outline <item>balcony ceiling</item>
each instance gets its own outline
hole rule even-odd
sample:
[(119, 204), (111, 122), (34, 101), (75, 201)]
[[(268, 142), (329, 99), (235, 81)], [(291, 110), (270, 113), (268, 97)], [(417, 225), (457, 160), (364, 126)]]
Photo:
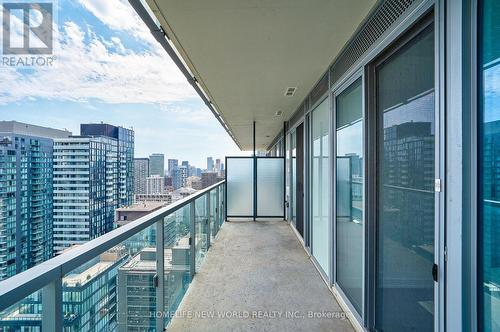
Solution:
[[(146, 0), (167, 34), (194, 75), (233, 133), (242, 150), (252, 150), (252, 122), (256, 120), (257, 149), (266, 149), (283, 127), (283, 122), (290, 117), (375, 4), (376, 0), (202, 0)], [(286, 87), (298, 87), (293, 97), (285, 97)], [(284, 113), (280, 116), (276, 115), (277, 110)]]

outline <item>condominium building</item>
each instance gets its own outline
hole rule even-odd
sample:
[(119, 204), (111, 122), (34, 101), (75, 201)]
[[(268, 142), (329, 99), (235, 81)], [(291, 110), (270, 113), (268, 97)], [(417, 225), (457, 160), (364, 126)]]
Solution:
[(7, 278), (36, 265), (52, 257), (53, 253), (52, 238), (53, 219), (52, 215), (53, 199), (52, 173), (53, 159), (53, 142), (55, 138), (67, 137), (72, 134), (67, 131), (53, 129), (12, 121), (0, 121), (0, 280)]
[(165, 192), (165, 180), (164, 176), (153, 175), (146, 178), (146, 194), (161, 194)]
[(82, 244), (113, 229), (114, 211), (118, 206), (118, 149), (116, 140), (106, 137), (95, 137), (73, 136), (68, 138), (55, 140), (54, 155), (54, 250), (58, 253), (75, 244)]
[[(133, 169), (133, 153), (130, 157), (129, 145), (133, 136), (133, 132), (126, 133), (128, 129), (106, 125), (85, 127), (81, 125), (84, 132), (101, 133), (101, 136), (75, 136), (55, 140), (54, 151), (54, 206), (53, 210), (54, 220), (54, 249), (56, 254), (75, 244), (81, 244), (108, 232), (113, 229), (114, 216), (115, 208), (132, 204), (132, 191), (132, 174), (128, 171)], [(125, 141), (119, 140), (124, 137)]]
[[(116, 293), (118, 267), (122, 265), (127, 256), (124, 251), (119, 248), (114, 248), (89, 261), (67, 274), (62, 280), (62, 324), (64, 331), (86, 331), (90, 332), (107, 331), (112, 332), (117, 330), (117, 291)], [(20, 302), (4, 311), (0, 319), (0, 331), (28, 331), (33, 332), (40, 331), (42, 327), (42, 292), (35, 292)]]
[(214, 161), (212, 157), (207, 157), (207, 171), (213, 171), (214, 169)]
[(176, 169), (178, 166), (178, 160), (176, 159), (168, 159), (168, 175), (171, 176), (172, 176), (174, 169)]
[(164, 154), (155, 153), (149, 156), (150, 164), (150, 172), (149, 172), (151, 176), (156, 175), (160, 176), (164, 176), (165, 174), (165, 165)]
[(97, 124), (81, 124), (80, 129), (80, 134), (83, 136), (102, 136), (111, 138), (117, 141), (117, 148), (118, 192), (118, 205), (121, 206), (132, 204), (134, 192), (134, 145), (135, 139), (133, 130), (117, 126), (101, 123)]
[(178, 166), (177, 168), (173, 170), (172, 181), (172, 183), (174, 190), (178, 189), (185, 186), (186, 184), (186, 180), (188, 176), (188, 170), (186, 166)]
[[(157, 310), (156, 305), (157, 300), (155, 283), (156, 273), (156, 247), (146, 247), (118, 270), (118, 332), (150, 330), (155, 324)], [(190, 281), (189, 271), (187, 267), (189, 263), (189, 238), (182, 238), (177, 244), (168, 244), (169, 248), (165, 249), (164, 258), (165, 271), (164, 282), (164, 305), (167, 310), (162, 314), (168, 314), (178, 306)], [(168, 324), (170, 317), (166, 316), (165, 319)], [(175, 221), (170, 224), (175, 225)]]
[(219, 159), (217, 158), (215, 162), (215, 168), (214, 170), (219, 174), (220, 174), (221, 168), (221, 159)]
[(149, 175), (149, 158), (134, 158), (134, 195), (141, 194), (146, 194), (146, 180)]

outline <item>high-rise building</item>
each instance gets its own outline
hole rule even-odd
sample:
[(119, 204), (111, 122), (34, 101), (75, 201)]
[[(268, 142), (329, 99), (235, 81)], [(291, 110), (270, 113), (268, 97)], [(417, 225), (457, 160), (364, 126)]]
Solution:
[(58, 130), (11, 121), (0, 121), (0, 268), (0, 280), (7, 278), (38, 264), (52, 257), (53, 253), (52, 236), (53, 219), (52, 215), (53, 201), (52, 169), (53, 161), (53, 139), (70, 136), (71, 132)]
[(211, 172), (212, 171), (214, 170), (214, 162), (212, 157), (207, 157), (207, 171)]
[[(116, 292), (118, 267), (122, 265), (127, 257), (122, 250), (113, 249), (83, 264), (63, 277), (62, 282), (62, 304), (63, 320), (62, 325), (64, 331), (79, 331), (83, 330), (91, 332), (103, 331), (116, 332), (117, 324), (117, 296)], [(40, 331), (42, 324), (42, 306), (41, 291), (37, 291), (3, 312), (3, 318), (0, 322), (0, 331)]]
[(142, 194), (146, 194), (146, 180), (149, 175), (149, 158), (135, 158), (134, 161), (134, 195)]
[[(54, 147), (54, 250), (59, 254), (64, 249), (76, 244), (80, 244), (104, 234), (113, 229), (114, 215), (114, 210), (118, 207), (130, 205), (132, 201), (133, 187), (131, 187), (133, 166), (133, 151), (131, 155), (129, 144), (133, 139), (133, 132), (127, 129), (102, 124), (96, 126), (92, 125), (88, 127), (82, 126), (82, 131), (89, 133), (104, 134), (100, 136), (74, 136), (55, 140)], [(124, 137), (125, 143), (119, 139)]]
[(165, 178), (162, 176), (155, 175), (148, 177), (146, 180), (146, 194), (150, 195), (153, 194), (161, 194), (165, 192)]
[(168, 159), (168, 173), (171, 177), (173, 175), (173, 171), (178, 167), (178, 160), (176, 159)]
[(219, 175), (221, 171), (221, 159), (216, 159), (215, 168), (215, 170)]
[(187, 177), (188, 177), (187, 173), (188, 169), (184, 166), (179, 166), (173, 171), (172, 182), (174, 189), (178, 189), (185, 186)]
[(165, 188), (168, 189), (166, 188), (171, 187), (173, 186), (172, 177), (173, 176), (165, 176)]
[(154, 175), (163, 176), (165, 175), (165, 171), (164, 154), (155, 153), (149, 156), (150, 164), (150, 175), (152, 176)]
[(85, 136), (99, 136), (108, 137), (116, 140), (118, 154), (117, 158), (118, 180), (118, 205), (121, 206), (129, 205), (133, 203), (134, 193), (134, 139), (134, 130), (112, 125), (101, 123), (99, 124), (81, 124), (80, 129), (80, 135)]
[(198, 176), (197, 173), (197, 168), (195, 166), (191, 165), (189, 166), (189, 170), (188, 172), (189, 176)]
[(181, 165), (185, 167), (186, 167), (187, 171), (187, 177), (191, 176), (191, 172), (190, 174), (191, 169), (190, 166), (189, 161), (182, 161)]
[(118, 174), (117, 157), (118, 153), (116, 140), (106, 137), (85, 137), (73, 136), (69, 138), (55, 140), (54, 151), (54, 247), (56, 254), (75, 244), (81, 244), (113, 229), (114, 210), (118, 205)]
[[(157, 311), (156, 306), (156, 290), (154, 283), (156, 272), (156, 247), (146, 247), (118, 270), (118, 331), (150, 331), (155, 325)], [(170, 247), (165, 249), (164, 306), (173, 312), (178, 306), (187, 286), (190, 282), (189, 269), (189, 237), (183, 237), (176, 242), (167, 240), (165, 245)], [(176, 226), (175, 219), (167, 225)], [(170, 234), (167, 228), (164, 234)], [(168, 320), (170, 316), (164, 318)]]

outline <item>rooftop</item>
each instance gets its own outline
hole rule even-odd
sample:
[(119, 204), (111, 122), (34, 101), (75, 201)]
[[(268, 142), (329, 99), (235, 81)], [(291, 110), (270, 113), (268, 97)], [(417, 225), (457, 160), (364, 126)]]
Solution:
[(23, 135), (36, 136), (48, 138), (65, 138), (72, 135), (71, 131), (50, 128), (29, 124), (16, 121), (0, 121), (0, 132), (5, 132), (19, 134)]
[(157, 202), (145, 201), (143, 202), (135, 203), (132, 205), (115, 209), (116, 212), (151, 212), (156, 210), (164, 206), (164, 203), (160, 202)]

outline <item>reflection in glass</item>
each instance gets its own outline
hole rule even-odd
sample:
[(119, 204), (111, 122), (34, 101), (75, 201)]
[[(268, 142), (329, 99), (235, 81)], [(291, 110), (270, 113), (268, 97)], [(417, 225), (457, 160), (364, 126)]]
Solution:
[(260, 216), (270, 217), (275, 216), (283, 216), (284, 208), (284, 160), (281, 158), (257, 158), (257, 175), (258, 173), (256, 188), (257, 186), (257, 215)]
[(376, 68), (377, 83), (378, 145), (378, 221), (377, 242), (376, 329), (383, 331), (432, 331), (434, 323), (434, 283), (431, 272), (434, 261), (434, 181), (435, 177), (434, 154), (435, 111), (434, 98), (434, 48), (433, 27), (429, 26), (415, 38)]
[(227, 158), (226, 173), (226, 187), (228, 200), (227, 205), (227, 214), (230, 216), (253, 216), (254, 183), (253, 182), (254, 163), (253, 158), (249, 157), (250, 158)]
[(362, 89), (361, 80), (358, 80), (337, 97), (336, 118), (336, 224), (337, 268), (337, 282), (358, 312), (362, 314), (363, 257), (363, 132), (362, 109)]
[(312, 135), (311, 186), (311, 202), (312, 224), (312, 253), (326, 274), (329, 275), (330, 268), (329, 259), (329, 204), (330, 200), (329, 185), (330, 178), (329, 155), (329, 115), (328, 98), (312, 111)]
[(213, 242), (218, 231), (218, 226), (216, 218), (217, 196), (216, 190), (212, 190), (211, 192), (210, 190), (210, 234), (211, 242)]
[(169, 314), (164, 315), (165, 327), (173, 317), (171, 313), (175, 312), (178, 307), (188, 288), (191, 281), (190, 268), (191, 261), (190, 258), (190, 247), (189, 243), (190, 233), (190, 207), (187, 205), (168, 216), (164, 218), (164, 253), (164, 312)]
[(195, 257), (196, 271), (200, 268), (208, 249), (208, 224), (209, 220), (208, 211), (207, 199), (206, 194), (195, 200)]
[(500, 2), (493, 0), (485, 0), (481, 2), (482, 21), (481, 32), (482, 54), (480, 54), (480, 62), (481, 68), (480, 72), (481, 86), (480, 97), (481, 111), (479, 116), (480, 120), (480, 130), (479, 147), (480, 155), (479, 170), (480, 174), (479, 185), (480, 199), (478, 204), (479, 210), (479, 252), (480, 258), (478, 290), (479, 294), (479, 318), (480, 330), (487, 331), (500, 331), (500, 156), (500, 46), (498, 39), (500, 32)]

